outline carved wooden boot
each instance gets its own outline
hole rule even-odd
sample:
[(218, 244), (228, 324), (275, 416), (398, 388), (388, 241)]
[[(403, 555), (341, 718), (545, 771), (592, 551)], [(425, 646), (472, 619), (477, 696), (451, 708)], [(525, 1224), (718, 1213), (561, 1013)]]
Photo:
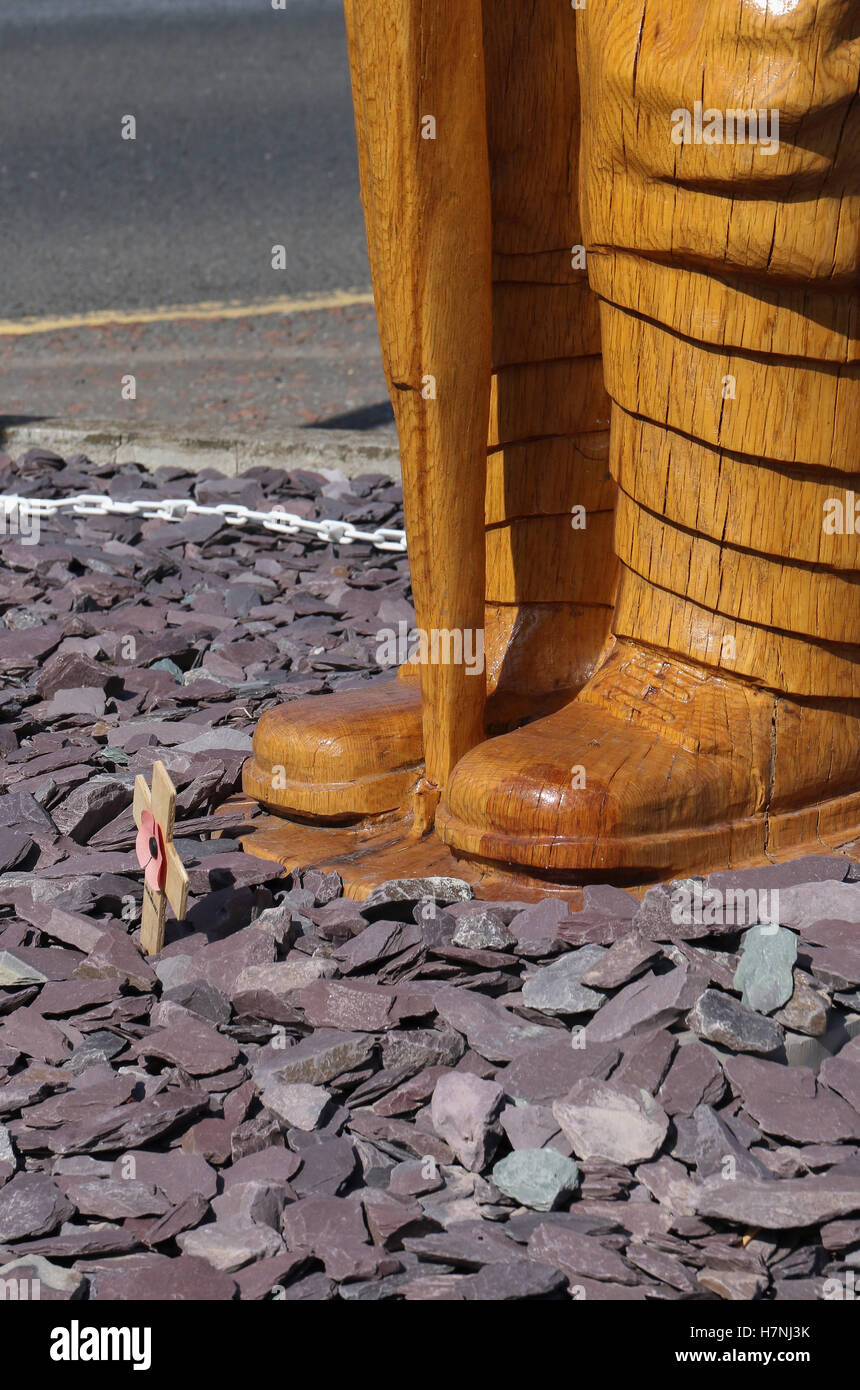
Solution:
[[(614, 625), (618, 640), (595, 675), (565, 710), (475, 748), (458, 763), (437, 816), (437, 830), (456, 853), (570, 882), (604, 878), (647, 880), (849, 845), (860, 837), (860, 534), (828, 534), (820, 529), (839, 498), (848, 517), (848, 448), (860, 425), (835, 413), (836, 433), (845, 443), (826, 470), (819, 454), (814, 478), (715, 447), (628, 414), (617, 405), (612, 447), (620, 491), (615, 540), (623, 570)], [(700, 361), (701, 374), (727, 365)], [(633, 319), (637, 336), (652, 330)]]
[[(551, 0), (544, 0), (528, 15), (512, 0), (484, 8), (482, 48), (487, 77), (486, 122), (490, 179), (493, 260), (485, 291), (492, 296), (491, 386), (485, 497), (486, 573), (482, 642), (486, 665), (487, 706), (482, 732), (498, 733), (565, 705), (591, 675), (606, 644), (617, 576), (610, 540), (615, 491), (608, 469), (609, 400), (602, 380), (598, 300), (589, 288), (581, 254), (576, 165), (579, 88), (571, 18)], [(420, 671), (407, 666), (395, 680), (278, 706), (263, 716), (255, 732), (253, 757), (244, 770), (244, 790), (273, 811), (336, 826), (386, 821), (407, 814), (424, 772), (424, 737)], [(419, 337), (424, 301), (408, 302), (379, 248), (391, 220), (408, 221), (410, 186), (387, 186), (376, 142), (390, 133), (391, 111), (372, 108), (369, 97), (391, 59), (379, 52), (387, 21), (366, 4), (350, 6), (351, 57), (362, 162), (362, 180), (385, 358), (399, 421), (406, 479), (432, 468), (424, 428), (416, 428), (416, 412), (437, 425), (441, 392), (459, 411), (447, 425), (458, 448), (476, 411), (459, 368), (464, 353), (474, 352), (469, 321), (452, 315), (430, 354)], [(414, 352), (410, 334), (422, 352), (411, 372), (417, 386), (430, 375), (437, 398), (403, 390), (402, 356)], [(422, 528), (409, 531), (414, 569), (439, 540)], [(419, 263), (426, 250), (426, 228), (419, 227), (412, 255), (422, 284), (432, 268)], [(430, 626), (418, 571), (415, 597), (418, 626)], [(451, 490), (446, 506), (463, 509), (466, 500)], [(425, 109), (435, 107), (450, 129), (448, 111), (427, 97)], [(401, 84), (412, 80), (406, 62), (397, 72)], [(450, 176), (461, 185), (461, 171), (453, 164)]]
[[(570, 701), (594, 670), (607, 643), (616, 579), (611, 533), (615, 488), (608, 470), (608, 431), (600, 429), (567, 437), (561, 428), (555, 435), (502, 445), (492, 440), (488, 460), (487, 525), (487, 596), (481, 641), (487, 696), (485, 731), (492, 735), (542, 716)], [(320, 697), (315, 695), (277, 706), (262, 715), (254, 732), (254, 753), (242, 772), (244, 791), (272, 811), (338, 826), (404, 816), (424, 772), (422, 706), (419, 667), (406, 665), (395, 678)], [(555, 400), (580, 402), (596, 395), (592, 419), (608, 409), (601, 384), (596, 391), (589, 364), (585, 389), (577, 382), (576, 362), (567, 363), (569, 389), (554, 395)], [(528, 373), (535, 383), (559, 375), (559, 364), (536, 364)], [(508, 388), (496, 384), (494, 398)]]
[[(642, 881), (807, 851), (848, 847), (860, 837), (860, 532), (849, 516), (859, 492), (860, 374), (857, 225), (858, 111), (851, 103), (860, 73), (860, 51), (844, 6), (801, 2), (781, 17), (739, 5), (673, 4), (644, 12), (630, 0), (608, 0), (583, 12), (579, 33), (584, 108), (583, 165), (590, 282), (601, 296), (604, 362), (613, 409), (611, 454), (619, 491), (615, 543), (622, 570), (614, 624), (617, 644), (574, 702), (559, 713), (471, 750), (455, 768), (436, 822), (444, 841), (476, 863), (514, 866), (570, 883), (608, 876)], [(780, 148), (705, 142), (677, 146), (670, 133), (686, 109), (695, 141), (698, 101), (711, 128), (752, 108), (781, 118)]]

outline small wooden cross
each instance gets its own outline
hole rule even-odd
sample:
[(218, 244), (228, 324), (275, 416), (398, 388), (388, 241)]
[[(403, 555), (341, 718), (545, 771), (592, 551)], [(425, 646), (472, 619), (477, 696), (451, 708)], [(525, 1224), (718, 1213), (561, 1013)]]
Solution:
[(166, 906), (168, 902), (179, 922), (186, 916), (188, 891), (188, 876), (173, 843), (176, 791), (162, 761), (153, 763), (151, 793), (144, 777), (139, 774), (135, 780), (133, 808), (135, 822), (138, 828), (137, 846), (138, 860), (145, 871), (144, 891), (141, 930), (141, 947), (147, 955), (158, 954), (164, 943)]

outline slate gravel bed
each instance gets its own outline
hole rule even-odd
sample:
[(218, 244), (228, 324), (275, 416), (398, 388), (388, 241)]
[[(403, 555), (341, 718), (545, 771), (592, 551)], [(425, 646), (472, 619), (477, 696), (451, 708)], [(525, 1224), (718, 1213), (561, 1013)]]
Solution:
[[(42, 1299), (527, 1300), (811, 1300), (839, 1297), (860, 1265), (860, 868), (836, 855), (632, 894), (604, 884), (587, 888), (582, 913), (558, 903), (480, 902), (454, 878), (387, 884), (361, 905), (343, 898), (340, 878), (311, 869), (290, 879), (238, 847), (247, 812), (214, 813), (237, 789), (254, 722), (272, 702), (358, 683), (374, 667), (377, 631), (412, 619), (405, 556), (300, 543), (198, 517), (185, 523), (69, 516), (44, 527), (38, 545), (3, 537), (0, 738), (0, 1278), (39, 1278)], [(16, 463), (0, 455), (2, 490), (40, 496), (103, 491), (118, 499), (171, 495), (266, 505), (378, 525), (401, 525), (399, 489), (387, 478), (344, 479), (256, 470), (242, 477), (105, 467), (32, 450)], [(185, 924), (169, 923), (166, 949), (147, 960), (136, 945), (142, 878), (133, 853), (132, 782), (161, 757), (179, 789), (177, 843), (190, 871), (192, 900)], [(677, 912), (679, 892), (725, 904), (729, 891), (770, 893), (776, 921)]]

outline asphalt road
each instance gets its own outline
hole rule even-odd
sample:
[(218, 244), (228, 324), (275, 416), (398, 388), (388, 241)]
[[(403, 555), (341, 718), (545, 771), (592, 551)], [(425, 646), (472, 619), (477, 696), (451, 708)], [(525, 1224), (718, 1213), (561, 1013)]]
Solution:
[[(341, 0), (287, 0), (286, 10), (272, 10), (270, 0), (0, 0), (0, 319), (229, 300), (253, 300), (370, 286), (360, 202)], [(286, 270), (272, 270), (271, 247), (286, 246)], [(136, 117), (137, 140), (121, 139), (123, 116)]]

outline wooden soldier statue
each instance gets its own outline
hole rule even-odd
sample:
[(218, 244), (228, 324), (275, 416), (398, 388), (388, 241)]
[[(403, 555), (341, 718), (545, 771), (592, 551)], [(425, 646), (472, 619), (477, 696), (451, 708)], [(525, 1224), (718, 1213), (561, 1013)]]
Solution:
[[(860, 834), (860, 304), (857, 279), (860, 181), (860, 2), (852, 0), (599, 0), (575, 9), (558, 0), (348, 0), (347, 12), (364, 203), (383, 349), (402, 447), (407, 532), (418, 629), (485, 633), (486, 671), (429, 659), (384, 685), (279, 707), (260, 722), (244, 786), (275, 812), (328, 828), (329, 855), (365, 884), (441, 855), (487, 884), (501, 871), (564, 888), (596, 878), (637, 882), (851, 845)], [(308, 841), (281, 823), (268, 847), (285, 861), (308, 862)]]

